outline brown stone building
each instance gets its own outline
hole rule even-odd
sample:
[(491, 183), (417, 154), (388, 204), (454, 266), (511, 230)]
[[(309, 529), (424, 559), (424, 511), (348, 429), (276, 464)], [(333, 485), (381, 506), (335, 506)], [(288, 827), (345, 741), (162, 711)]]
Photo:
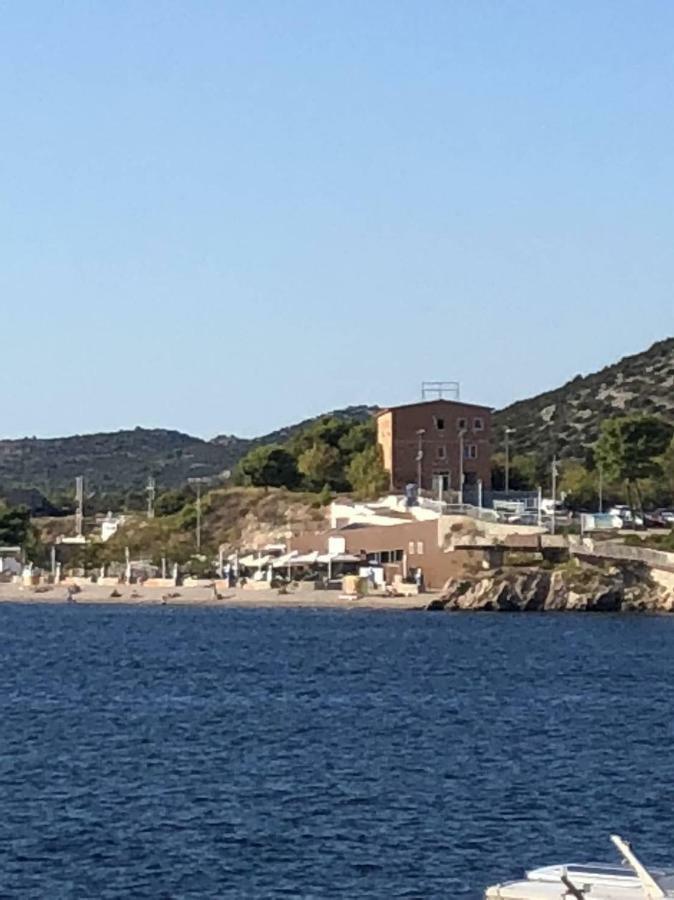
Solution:
[(475, 486), (480, 479), (485, 490), (491, 486), (491, 408), (484, 406), (439, 399), (398, 406), (383, 410), (377, 415), (378, 442), (382, 449), (385, 467), (390, 472), (392, 489), (403, 490), (407, 484), (417, 483), (421, 455), (421, 489), (436, 492), (441, 484), (443, 491), (459, 489), (462, 470), (465, 487)]

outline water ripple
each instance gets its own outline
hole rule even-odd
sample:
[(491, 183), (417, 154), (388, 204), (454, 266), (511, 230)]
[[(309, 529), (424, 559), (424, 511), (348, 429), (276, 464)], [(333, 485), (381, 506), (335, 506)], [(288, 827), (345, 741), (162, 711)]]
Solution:
[(514, 859), (523, 866), (557, 859), (611, 856), (606, 840), (610, 831), (623, 831), (656, 862), (674, 858), (671, 815), (674, 786), (673, 724), (674, 619), (597, 616), (430, 615), (152, 608), (1, 606), (0, 611), (0, 896), (11, 898), (346, 898), (479, 898), (482, 887), (510, 873)]

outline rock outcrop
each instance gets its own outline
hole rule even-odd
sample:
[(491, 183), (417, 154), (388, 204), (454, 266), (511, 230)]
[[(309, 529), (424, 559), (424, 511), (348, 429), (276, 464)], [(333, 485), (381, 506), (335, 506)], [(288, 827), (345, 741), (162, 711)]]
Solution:
[(636, 567), (601, 567), (578, 564), (563, 566), (553, 569), (513, 567), (448, 581), (440, 597), (430, 605), (431, 609), (486, 611), (576, 611), (599, 612), (638, 611), (669, 612), (674, 610), (674, 593), (665, 590), (654, 583), (646, 571)]

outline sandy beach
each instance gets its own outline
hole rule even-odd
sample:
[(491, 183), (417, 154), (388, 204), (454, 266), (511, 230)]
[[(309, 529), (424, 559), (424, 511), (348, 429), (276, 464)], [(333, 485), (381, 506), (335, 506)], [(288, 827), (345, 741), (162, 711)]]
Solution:
[[(358, 600), (342, 599), (338, 591), (305, 591), (280, 595), (276, 589), (248, 590), (240, 588), (228, 589), (219, 589), (217, 599), (211, 587), (179, 587), (173, 588), (118, 585), (114, 588), (108, 585), (87, 584), (82, 586), (74, 598), (76, 603), (87, 604), (118, 604), (144, 606), (150, 605), (201, 606), (252, 608), (324, 608), (386, 610), (422, 610), (437, 594), (426, 593), (421, 596), (393, 597), (370, 595)], [(13, 584), (0, 584), (0, 602), (67, 604), (67, 585), (60, 585), (34, 588)], [(112, 596), (113, 591), (120, 596)]]

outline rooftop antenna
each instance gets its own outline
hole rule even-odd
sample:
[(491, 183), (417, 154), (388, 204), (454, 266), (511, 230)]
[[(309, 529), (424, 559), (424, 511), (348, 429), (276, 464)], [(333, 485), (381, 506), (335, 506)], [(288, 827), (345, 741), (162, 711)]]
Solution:
[(460, 399), (460, 382), (456, 381), (423, 381), (421, 384), (421, 392), (422, 400), (437, 399), (451, 399), (457, 401)]

